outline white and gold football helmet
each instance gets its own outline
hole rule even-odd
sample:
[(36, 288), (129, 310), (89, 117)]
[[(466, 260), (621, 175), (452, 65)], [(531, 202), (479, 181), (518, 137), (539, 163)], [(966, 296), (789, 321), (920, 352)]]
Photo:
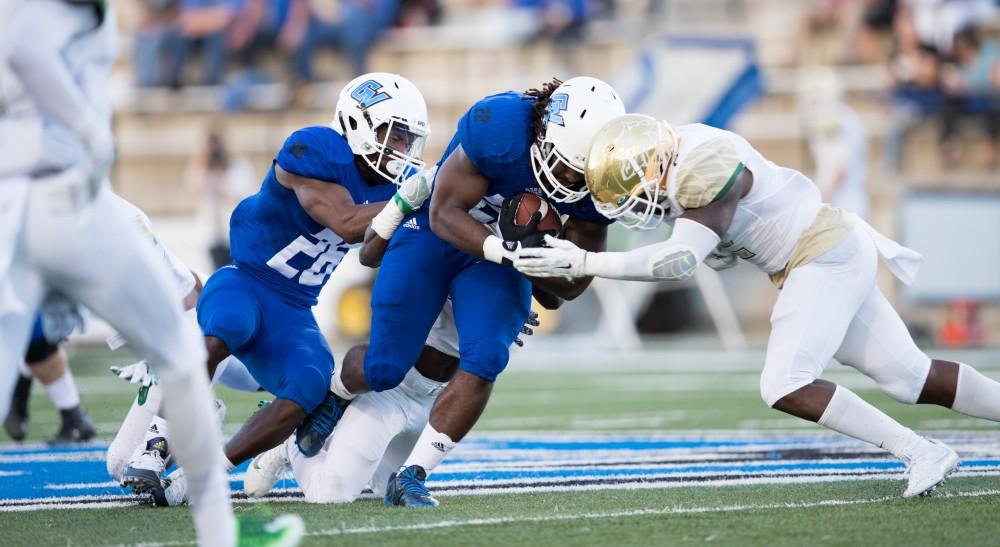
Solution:
[(676, 165), (680, 142), (679, 134), (670, 124), (642, 114), (628, 114), (609, 121), (599, 130), (592, 143), (585, 170), (587, 186), (597, 210), (605, 216), (618, 222), (631, 229), (653, 229), (664, 219), (679, 216), (682, 210), (668, 191), (668, 182), (671, 171)]

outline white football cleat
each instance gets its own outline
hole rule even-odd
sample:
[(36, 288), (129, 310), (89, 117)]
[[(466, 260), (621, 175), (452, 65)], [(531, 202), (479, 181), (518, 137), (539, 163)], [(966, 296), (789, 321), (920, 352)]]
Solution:
[(186, 478), (184, 474), (183, 468), (178, 468), (163, 479), (163, 488), (152, 491), (154, 505), (158, 507), (173, 507), (189, 504)]
[(248, 467), (243, 480), (245, 493), (252, 498), (259, 498), (269, 493), (279, 479), (283, 477), (290, 468), (291, 463), (287, 453), (286, 442), (283, 442), (277, 446), (255, 457)]
[(137, 450), (128, 463), (121, 479), (121, 485), (131, 488), (135, 493), (140, 494), (149, 492), (160, 487), (161, 483), (161, 477), (166, 468), (167, 440), (161, 436), (148, 441), (144, 449)]
[(903, 495), (904, 498), (929, 495), (938, 486), (957, 468), (960, 462), (959, 456), (953, 449), (934, 439), (927, 439), (928, 443), (918, 452), (909, 457), (909, 465), (907, 469), (908, 479), (908, 485)]

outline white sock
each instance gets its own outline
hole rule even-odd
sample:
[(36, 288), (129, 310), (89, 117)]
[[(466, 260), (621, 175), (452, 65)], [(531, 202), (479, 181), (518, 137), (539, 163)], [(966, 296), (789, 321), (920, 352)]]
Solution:
[(58, 410), (68, 410), (79, 406), (80, 402), (79, 393), (73, 379), (72, 373), (67, 369), (61, 377), (47, 385), (43, 386), (53, 404)]
[(144, 442), (148, 442), (150, 440), (159, 437), (166, 438), (169, 444), (169, 425), (166, 419), (160, 416), (153, 416), (146, 431)]
[(418, 465), (424, 468), (429, 474), (448, 454), (458, 444), (446, 435), (437, 431), (428, 423), (422, 432), (404, 466)]
[(1000, 383), (985, 376), (972, 367), (959, 362), (960, 369), (958, 375), (956, 393), (952, 409), (958, 412), (971, 416), (1000, 422)]
[(910, 453), (914, 447), (927, 441), (908, 428), (900, 424), (844, 387), (837, 386), (834, 395), (818, 423), (833, 430), (887, 450), (897, 457), (902, 459)]
[(197, 369), (185, 371), (163, 367), (160, 377), (165, 415), (169, 418), (173, 437), (171, 451), (184, 468), (193, 514), (198, 544), (228, 546), (235, 545), (235, 522), (231, 505), (229, 484), (220, 447), (221, 436), (214, 416), (213, 397), (205, 373)]
[(346, 400), (353, 400), (357, 395), (350, 392), (344, 384), (341, 377), (341, 373), (344, 367), (342, 365), (335, 368), (331, 381), (330, 391), (339, 397)]

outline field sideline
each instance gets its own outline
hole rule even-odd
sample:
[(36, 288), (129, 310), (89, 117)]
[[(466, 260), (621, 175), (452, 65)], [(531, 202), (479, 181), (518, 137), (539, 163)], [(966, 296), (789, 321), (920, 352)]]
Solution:
[[(428, 482), (443, 503), (437, 510), (417, 511), (382, 507), (380, 500), (364, 499), (349, 506), (316, 506), (297, 502), (294, 481), (284, 481), (269, 504), (238, 501), (238, 511), (254, 511), (264, 504), (274, 512), (297, 512), (307, 520), (311, 544), (463, 544), (682, 544), (714, 542), (724, 544), (995, 544), (1000, 528), (994, 516), (1000, 507), (1000, 428), (941, 409), (900, 405), (873, 389), (867, 379), (844, 367), (830, 366), (828, 377), (846, 385), (913, 428), (951, 443), (964, 458), (959, 472), (931, 499), (901, 500), (903, 466), (876, 450), (766, 409), (757, 394), (758, 353), (735, 355), (717, 354), (695, 360), (680, 354), (659, 364), (641, 356), (606, 365), (564, 360), (551, 366), (519, 361), (505, 374), (479, 427)], [(50, 449), (37, 442), (54, 432), (57, 418), (40, 388), (33, 396), (31, 441), (24, 446), (0, 442), (0, 525), (6, 545), (171, 545), (188, 543), (193, 536), (187, 510), (125, 506), (137, 503), (107, 479), (102, 452), (131, 401), (133, 387), (113, 379), (105, 368), (129, 357), (81, 350), (72, 357), (85, 405), (98, 423), (102, 442), (69, 449)], [(231, 433), (256, 406), (258, 396), (217, 389), (229, 407), (226, 428)], [(993, 377), (1000, 377), (1000, 360), (994, 351), (961, 356)], [(242, 488), (239, 469), (232, 477), (234, 491)]]

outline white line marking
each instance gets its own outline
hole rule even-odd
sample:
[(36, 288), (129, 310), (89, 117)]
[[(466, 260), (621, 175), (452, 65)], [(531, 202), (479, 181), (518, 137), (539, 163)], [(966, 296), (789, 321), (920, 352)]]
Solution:
[[(502, 517), (478, 519), (450, 520), (405, 525), (385, 526), (371, 526), (322, 530), (308, 533), (309, 536), (327, 536), (425, 530), (467, 526), (478, 526), (517, 523), (546, 522), (585, 519), (607, 519), (655, 515), (656, 516), (724, 512), (735, 512), (780, 509), (794, 509), (833, 506), (860, 505), (886, 502), (902, 499), (896, 495), (883, 497), (854, 500), (832, 499), (810, 502), (763, 504), (743, 504), (723, 506), (686, 507), (676, 506), (659, 509), (642, 509), (626, 511), (551, 515), (528, 517)], [(939, 495), (935, 497), (945, 498), (979, 497), (993, 495), (1000, 495), (1000, 488)]]

